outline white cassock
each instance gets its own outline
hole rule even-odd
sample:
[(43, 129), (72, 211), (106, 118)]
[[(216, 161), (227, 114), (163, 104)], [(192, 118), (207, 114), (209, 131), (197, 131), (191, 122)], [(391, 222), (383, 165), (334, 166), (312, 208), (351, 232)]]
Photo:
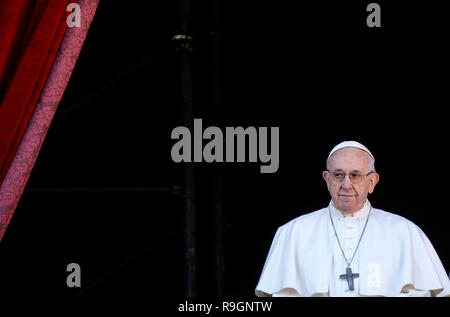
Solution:
[[(270, 249), (258, 284), (255, 291), (256, 296), (340, 296), (344, 297), (361, 296), (450, 296), (450, 280), (433, 246), (422, 230), (412, 222), (400, 216), (376, 208), (372, 208), (367, 200), (365, 206), (351, 216), (345, 216), (330, 203), (329, 207), (298, 217), (278, 228)], [(329, 210), (331, 211), (337, 234), (348, 259), (356, 252), (351, 267), (353, 273), (359, 273), (359, 277), (354, 279), (354, 291), (349, 290), (347, 279), (340, 279), (339, 276), (346, 273), (347, 264), (344, 259), (331, 223)], [(356, 248), (370, 210), (369, 220), (358, 249)]]

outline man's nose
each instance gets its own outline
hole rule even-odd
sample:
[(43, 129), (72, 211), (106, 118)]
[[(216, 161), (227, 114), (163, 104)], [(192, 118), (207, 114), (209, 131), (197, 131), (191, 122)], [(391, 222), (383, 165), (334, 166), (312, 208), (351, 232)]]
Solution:
[(344, 179), (342, 183), (342, 188), (345, 189), (351, 189), (353, 185), (353, 184), (350, 179), (349, 175), (346, 175), (344, 178)]

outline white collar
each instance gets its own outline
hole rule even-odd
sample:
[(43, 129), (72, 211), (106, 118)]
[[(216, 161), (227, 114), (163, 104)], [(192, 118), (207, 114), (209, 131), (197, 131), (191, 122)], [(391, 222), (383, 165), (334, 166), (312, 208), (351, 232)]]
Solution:
[(358, 219), (365, 218), (368, 214), (370, 210), (371, 205), (369, 201), (366, 199), (366, 201), (363, 207), (359, 210), (351, 214), (343, 214), (342, 212), (335, 208), (332, 201), (330, 201), (329, 206), (329, 208), (334, 218), (340, 219), (345, 218), (354, 219)]

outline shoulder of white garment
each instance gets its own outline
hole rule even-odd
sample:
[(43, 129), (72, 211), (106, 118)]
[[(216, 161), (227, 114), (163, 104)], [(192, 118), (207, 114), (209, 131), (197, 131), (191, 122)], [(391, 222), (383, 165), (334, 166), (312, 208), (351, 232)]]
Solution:
[(313, 212), (307, 213), (297, 217), (282, 225), (278, 229), (276, 235), (274, 239), (281, 235), (293, 240), (297, 243), (301, 243), (307, 241), (312, 238), (316, 235), (323, 234), (319, 231), (313, 229), (324, 228), (318, 224), (322, 223), (323, 226), (324, 221), (328, 221), (327, 216), (328, 212), (328, 208), (323, 208)]
[[(401, 229), (406, 230), (405, 233), (409, 232), (409, 229), (418, 229), (421, 231), (419, 226), (414, 223), (408, 219), (400, 215), (376, 208), (372, 208), (370, 216), (373, 220), (380, 224), (386, 225), (395, 230)], [(318, 210), (301, 215), (293, 219), (279, 227), (277, 231), (284, 230), (290, 231), (300, 229), (300, 227), (315, 229), (314, 225), (317, 224), (317, 221), (322, 220), (324, 216), (329, 217), (328, 212), (328, 208), (323, 208)], [(310, 232), (313, 234), (323, 234), (314, 230)], [(388, 227), (384, 228), (388, 230)]]
[(404, 217), (397, 214), (376, 208), (372, 208), (370, 217), (378, 221), (382, 224), (389, 225), (386, 229), (391, 228), (395, 230), (400, 229), (408, 230), (403, 233), (409, 234), (411, 229), (417, 229), (421, 230), (420, 227), (410, 220)]
[[(277, 232), (279, 235), (282, 231), (285, 234), (302, 234), (302, 236), (309, 235), (320, 235), (325, 233), (317, 230), (320, 226), (318, 224), (319, 222), (323, 223), (324, 221), (328, 222), (329, 214), (328, 208), (324, 208), (301, 215), (280, 226)], [(375, 222), (383, 226), (387, 230), (398, 230), (399, 234), (408, 234), (410, 228), (415, 228), (421, 230), (418, 226), (406, 218), (399, 215), (376, 208), (372, 208), (370, 218), (372, 218), (371, 222)]]
[(281, 229), (289, 229), (293, 227), (313, 225), (317, 220), (319, 218), (324, 215), (328, 214), (328, 210), (327, 208), (323, 208), (318, 210), (301, 215), (291, 220), (278, 228)]
[[(318, 220), (324, 217), (329, 217), (328, 212), (329, 214), (328, 208), (323, 208), (318, 210), (301, 215), (293, 219), (278, 228), (283, 230), (287, 229), (291, 229), (293, 227), (314, 225)], [(393, 226), (413, 226), (418, 227), (413, 222), (404, 217), (394, 213), (375, 208), (372, 208), (370, 217), (375, 218), (379, 221), (384, 223), (388, 223)], [(316, 234), (320, 234), (319, 232), (315, 232)]]

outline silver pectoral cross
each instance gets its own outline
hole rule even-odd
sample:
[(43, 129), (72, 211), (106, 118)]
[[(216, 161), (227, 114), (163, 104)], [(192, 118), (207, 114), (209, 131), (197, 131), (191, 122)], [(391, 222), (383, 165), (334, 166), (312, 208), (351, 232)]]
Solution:
[(340, 279), (347, 279), (348, 284), (349, 288), (349, 290), (353, 291), (354, 289), (354, 284), (353, 279), (359, 277), (359, 273), (352, 273), (352, 271), (350, 267), (347, 267), (346, 270), (346, 274), (344, 274), (340, 275)]

